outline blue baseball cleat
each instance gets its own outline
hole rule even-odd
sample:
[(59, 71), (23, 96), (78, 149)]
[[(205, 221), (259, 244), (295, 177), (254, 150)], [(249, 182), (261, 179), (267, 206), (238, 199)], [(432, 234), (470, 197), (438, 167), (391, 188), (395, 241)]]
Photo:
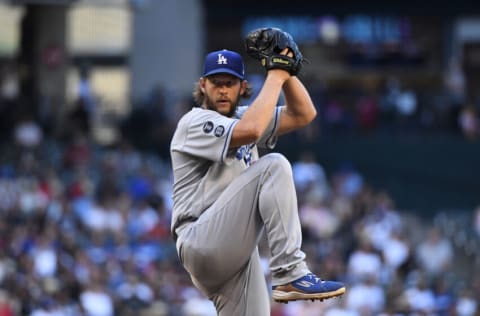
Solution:
[(303, 300), (318, 300), (323, 301), (323, 300), (339, 296), (344, 294), (346, 290), (345, 285), (340, 282), (322, 280), (311, 273), (310, 273), (290, 283), (284, 285), (274, 286), (272, 289), (272, 297), (276, 302), (287, 303), (290, 301)]

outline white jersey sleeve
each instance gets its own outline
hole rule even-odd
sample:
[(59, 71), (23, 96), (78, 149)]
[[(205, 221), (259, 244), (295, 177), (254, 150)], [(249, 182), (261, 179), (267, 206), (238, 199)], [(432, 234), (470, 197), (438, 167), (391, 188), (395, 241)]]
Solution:
[(194, 108), (192, 111), (185, 115), (179, 123), (177, 130), (178, 135), (174, 139), (171, 149), (176, 150), (198, 157), (213, 161), (219, 161), (224, 162), (228, 151), (234, 125), (239, 121), (234, 118), (229, 118), (214, 111), (197, 108)]

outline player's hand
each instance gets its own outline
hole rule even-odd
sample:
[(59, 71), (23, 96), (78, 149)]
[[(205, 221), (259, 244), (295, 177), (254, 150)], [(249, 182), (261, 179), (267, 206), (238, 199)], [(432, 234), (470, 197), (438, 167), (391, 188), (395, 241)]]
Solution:
[[(291, 76), (289, 72), (283, 69), (277, 68), (273, 68), (268, 70), (267, 69), (267, 73), (271, 74), (280, 78), (281, 80), (286, 81)], [(288, 48), (284, 48), (280, 53), (280, 55), (291, 57), (293, 56), (293, 52)]]

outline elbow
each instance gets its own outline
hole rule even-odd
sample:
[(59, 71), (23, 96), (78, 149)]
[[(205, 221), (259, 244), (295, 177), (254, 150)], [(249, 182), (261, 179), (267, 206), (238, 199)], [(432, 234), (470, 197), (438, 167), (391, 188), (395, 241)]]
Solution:
[(312, 104), (312, 108), (309, 118), (309, 123), (313, 121), (317, 116), (317, 114), (318, 114), (316, 109)]
[(230, 144), (232, 147), (236, 147), (247, 144), (256, 143), (260, 139), (264, 132), (264, 130), (257, 124), (252, 122), (248, 122), (240, 121), (235, 127), (233, 133), (232, 139)]
[(301, 125), (305, 126), (309, 124), (315, 119), (317, 115), (317, 111), (316, 111), (315, 107), (312, 106), (310, 111), (304, 115), (304, 117), (303, 121)]

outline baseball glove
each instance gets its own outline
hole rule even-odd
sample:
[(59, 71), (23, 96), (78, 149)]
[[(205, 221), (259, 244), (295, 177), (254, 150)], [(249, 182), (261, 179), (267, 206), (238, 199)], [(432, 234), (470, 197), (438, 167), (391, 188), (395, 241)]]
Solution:
[[(296, 75), (300, 72), (304, 59), (297, 45), (290, 34), (278, 28), (269, 28), (259, 28), (248, 33), (245, 39), (246, 52), (251, 57), (260, 61), (262, 65), (267, 71), (271, 69), (284, 69), (292, 75)], [(290, 57), (279, 53), (288, 47), (294, 56)]]

